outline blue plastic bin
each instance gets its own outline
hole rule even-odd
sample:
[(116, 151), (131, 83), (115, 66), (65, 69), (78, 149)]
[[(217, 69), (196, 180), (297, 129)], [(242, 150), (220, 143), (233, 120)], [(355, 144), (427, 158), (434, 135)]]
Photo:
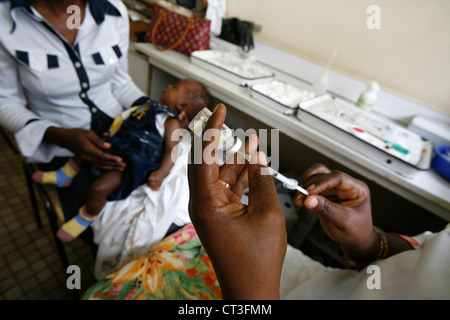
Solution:
[(450, 146), (439, 146), (435, 147), (435, 155), (433, 159), (431, 164), (434, 169), (442, 176), (449, 181), (450, 181)]

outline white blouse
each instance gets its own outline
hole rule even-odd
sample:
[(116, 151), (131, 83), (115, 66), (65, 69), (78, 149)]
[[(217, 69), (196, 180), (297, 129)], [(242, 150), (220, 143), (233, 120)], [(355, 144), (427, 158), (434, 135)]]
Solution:
[(129, 23), (127, 10), (121, 0), (102, 0), (88, 1), (86, 5), (85, 16), (80, 26), (73, 46), (60, 36), (45, 20), (41, 15), (24, 0), (0, 1), (0, 124), (14, 133), (21, 152), (32, 162), (49, 162), (56, 156), (72, 156), (70, 151), (46, 143), (41, 140), (48, 126), (89, 129), (92, 115), (100, 110), (113, 118), (117, 117), (123, 110), (145, 101), (145, 95), (133, 82), (128, 74), (127, 57), (129, 42)]

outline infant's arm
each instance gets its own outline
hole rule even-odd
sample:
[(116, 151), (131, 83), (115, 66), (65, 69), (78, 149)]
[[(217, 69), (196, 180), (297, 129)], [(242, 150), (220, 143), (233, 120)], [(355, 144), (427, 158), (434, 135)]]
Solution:
[(179, 137), (181, 134), (181, 130), (179, 130), (180, 134), (176, 134), (176, 130), (181, 128), (180, 122), (175, 118), (168, 118), (165, 123), (164, 144), (164, 149), (161, 164), (158, 170), (155, 170), (150, 176), (148, 180), (148, 185), (154, 190), (158, 190), (161, 185), (163, 180), (169, 173), (174, 164), (177, 154), (177, 146), (179, 141)]

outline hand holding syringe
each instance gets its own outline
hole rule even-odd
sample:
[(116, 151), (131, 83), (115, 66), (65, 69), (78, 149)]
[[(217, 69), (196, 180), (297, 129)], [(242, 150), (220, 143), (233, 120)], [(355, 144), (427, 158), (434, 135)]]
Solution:
[[(239, 150), (242, 145), (242, 141), (239, 139), (233, 136), (232, 131), (224, 123), (221, 129), (221, 134), (218, 149), (222, 150), (226, 153), (238, 153), (248, 161), (250, 161), (252, 157), (240, 151)], [(194, 133), (200, 136), (208, 120), (211, 115), (211, 111), (205, 108), (198, 113), (194, 119), (190, 122), (189, 127)], [(276, 179), (283, 183), (284, 187), (291, 190), (297, 190), (306, 195), (310, 194), (304, 189), (300, 187), (295, 179), (291, 179), (286, 177), (275, 170), (269, 167), (268, 166), (269, 173)]]

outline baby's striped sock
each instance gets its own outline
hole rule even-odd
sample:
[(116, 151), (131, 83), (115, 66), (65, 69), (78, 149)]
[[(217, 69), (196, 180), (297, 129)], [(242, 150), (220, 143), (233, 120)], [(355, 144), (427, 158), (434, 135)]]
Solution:
[(33, 174), (32, 178), (36, 183), (45, 184), (51, 184), (55, 185), (59, 187), (67, 187), (71, 184), (73, 179), (77, 174), (80, 170), (76, 163), (71, 158), (63, 167), (58, 170), (54, 171), (49, 171), (45, 172), (41, 171), (37, 171)]
[(97, 217), (90, 215), (86, 210), (84, 205), (79, 211), (79, 214), (67, 222), (63, 224), (57, 233), (58, 238), (62, 241), (67, 242), (71, 241), (77, 237), (88, 228)]

